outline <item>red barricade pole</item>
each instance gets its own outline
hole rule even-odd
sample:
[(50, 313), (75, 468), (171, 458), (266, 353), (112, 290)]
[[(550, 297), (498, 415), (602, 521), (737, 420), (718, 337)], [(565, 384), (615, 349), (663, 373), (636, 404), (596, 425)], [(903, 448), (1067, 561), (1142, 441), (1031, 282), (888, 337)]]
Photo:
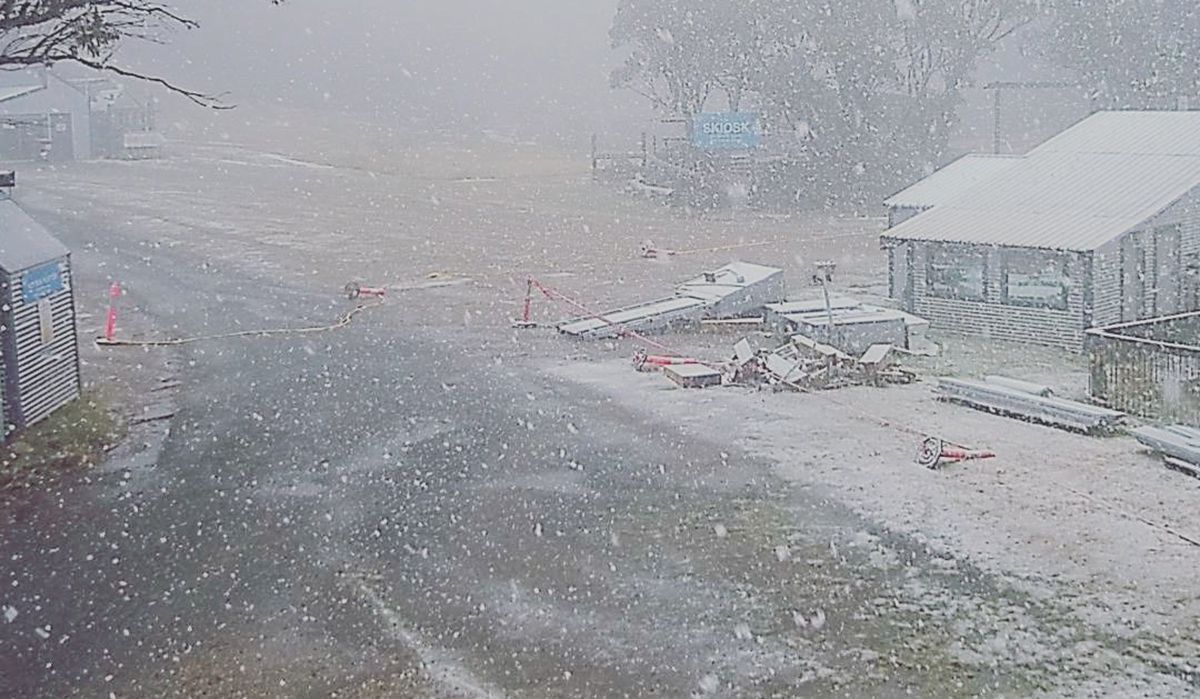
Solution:
[(531, 277), (527, 279), (527, 285), (526, 294), (524, 300), (522, 316), (522, 322), (528, 324), (531, 319), (531, 312), (532, 294), (534, 283), (533, 279)]
[(104, 336), (107, 341), (111, 342), (115, 340), (116, 324), (117, 318), (116, 301), (119, 297), (121, 293), (120, 285), (114, 281), (110, 286), (109, 293), (109, 302), (104, 332)]

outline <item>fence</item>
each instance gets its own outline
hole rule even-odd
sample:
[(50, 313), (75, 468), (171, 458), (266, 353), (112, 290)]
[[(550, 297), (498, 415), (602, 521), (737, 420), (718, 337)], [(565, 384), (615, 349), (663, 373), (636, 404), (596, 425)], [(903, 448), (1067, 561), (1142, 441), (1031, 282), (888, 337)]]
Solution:
[(1101, 404), (1139, 416), (1200, 427), (1200, 343), (1200, 311), (1087, 330), (1085, 345), (1090, 367), (1089, 388), (1092, 399)]

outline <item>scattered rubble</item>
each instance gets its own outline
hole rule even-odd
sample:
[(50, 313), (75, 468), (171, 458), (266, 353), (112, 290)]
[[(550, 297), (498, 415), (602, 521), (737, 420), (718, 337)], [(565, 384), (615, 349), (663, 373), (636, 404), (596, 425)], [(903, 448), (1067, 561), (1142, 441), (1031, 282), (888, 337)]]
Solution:
[(721, 371), (702, 364), (690, 364), (668, 365), (663, 367), (663, 375), (682, 388), (702, 388), (722, 385), (723, 375)]
[(930, 321), (902, 311), (866, 304), (850, 297), (832, 296), (827, 301), (823, 298), (766, 304), (766, 324), (781, 336), (804, 335), (838, 347), (844, 351), (857, 354), (874, 344), (888, 344), (914, 354), (935, 355), (938, 349), (927, 337)]
[(741, 338), (734, 346), (733, 358), (724, 362), (708, 362), (690, 357), (650, 355), (643, 350), (636, 351), (631, 362), (638, 371), (661, 371), (671, 380), (683, 387), (704, 387), (722, 385), (739, 385), (803, 391), (822, 390), (861, 385), (881, 386), (892, 383), (912, 383), (917, 379), (916, 374), (897, 366), (892, 345), (872, 345), (859, 357), (851, 356), (835, 348), (802, 336), (795, 336), (774, 349), (754, 349), (749, 338)]
[(734, 357), (729, 366), (728, 382), (746, 385), (768, 386), (803, 391), (832, 389), (855, 385), (882, 385), (888, 383), (910, 383), (916, 380), (916, 375), (895, 365), (891, 345), (873, 345), (860, 357), (854, 357), (836, 348), (797, 334), (775, 349), (754, 351), (745, 337), (735, 345)]

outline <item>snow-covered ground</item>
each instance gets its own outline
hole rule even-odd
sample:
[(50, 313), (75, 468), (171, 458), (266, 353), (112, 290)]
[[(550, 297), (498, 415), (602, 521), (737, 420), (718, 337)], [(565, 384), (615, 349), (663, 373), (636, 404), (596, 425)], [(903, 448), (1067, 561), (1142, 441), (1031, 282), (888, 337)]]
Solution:
[[(772, 594), (759, 597), (734, 584), (720, 591), (684, 577), (670, 587), (649, 579), (633, 588), (696, 601), (696, 628), (662, 630), (664, 644), (676, 633), (713, 633), (748, 647), (743, 666), (718, 671), (768, 676), (767, 667), (808, 662), (799, 678), (847, 677), (859, 667), (864, 685), (878, 688), (894, 672), (942, 672), (929, 687), (943, 687), (949, 672), (989, 678), (961, 688), (964, 695), (998, 686), (1015, 695), (1057, 691), (1063, 696), (1173, 696), (1186, 692), (1185, 665), (1200, 654), (1200, 599), (1191, 577), (1200, 566), (1200, 549), (1178, 535), (1200, 540), (1200, 526), (1193, 521), (1200, 483), (1166, 470), (1125, 438), (1090, 438), (936, 403), (928, 384), (801, 395), (736, 389), (678, 390), (661, 377), (633, 372), (629, 344), (580, 346), (543, 332), (511, 330), (530, 273), (597, 309), (664, 295), (676, 281), (736, 258), (783, 266), (796, 296), (813, 292), (808, 283), (815, 261), (836, 260), (838, 292), (879, 293), (885, 282), (877, 219), (840, 218), (830, 214), (701, 216), (626, 197), (590, 181), (585, 160), (519, 143), (399, 144), (374, 131), (348, 145), (342, 131), (281, 118), (267, 133), (185, 128), (163, 161), (90, 163), (23, 170), (20, 197), (35, 210), (85, 213), (100, 232), (119, 229), (143, 237), (138, 264), (158, 265), (163, 249), (182, 248), (208, 267), (286, 280), (337, 300), (346, 281), (394, 285), (396, 302), (383, 318), (461, 337), (463, 350), (581, 387), (641, 423), (675, 426), (703, 441), (769, 462), (783, 487), (769, 507), (696, 513), (679, 539), (681, 561), (727, 574), (728, 552), (707, 554), (705, 546), (734, 539), (753, 549)], [(923, 372), (977, 374), (999, 370), (1078, 394), (1082, 386), (1079, 358), (1041, 351), (1011, 352), (962, 338), (945, 338), (945, 354), (917, 365)], [(541, 625), (585, 637), (589, 631), (567, 609), (548, 608), (526, 589), (508, 586), (480, 593), (508, 618), (526, 619), (531, 638)], [(913, 463), (921, 433), (996, 451), (999, 457), (931, 472)], [(805, 529), (804, 505), (815, 498), (851, 508), (866, 525), (850, 538)], [(745, 593), (746, 623), (729, 630), (706, 627), (703, 606), (731, 603)], [(736, 336), (669, 337), (669, 343), (712, 357), (726, 358)], [(652, 261), (637, 257), (644, 241), (690, 254)], [(546, 321), (572, 312), (538, 298), (534, 318)], [(527, 487), (571, 490), (580, 486), (568, 475)], [(635, 521), (621, 541), (661, 537), (661, 532), (639, 532)], [(716, 675), (699, 678), (700, 692), (718, 692)], [(654, 629), (655, 619), (625, 619), (641, 627), (637, 639)], [(160, 332), (185, 335), (196, 327), (160, 328)], [(714, 248), (770, 241), (741, 251)], [(731, 460), (730, 479), (746, 477)]]
[[(624, 406), (654, 419), (667, 420), (702, 439), (718, 435), (731, 446), (771, 459), (780, 478), (847, 504), (888, 531), (908, 535), (942, 555), (999, 577), (1056, 616), (1067, 636), (1097, 634), (1096, 648), (1183, 669), (1200, 653), (1200, 594), (1194, 578), (1200, 560), (1200, 526), (1192, 515), (1200, 492), (1200, 483), (1167, 469), (1126, 437), (1088, 437), (937, 402), (928, 383), (886, 388), (858, 388), (810, 394), (777, 393), (740, 388), (681, 390), (662, 377), (634, 372), (626, 360), (552, 362), (546, 369), (568, 380), (585, 384)], [(996, 451), (998, 457), (929, 471), (914, 461), (921, 434), (936, 435), (949, 441)]]

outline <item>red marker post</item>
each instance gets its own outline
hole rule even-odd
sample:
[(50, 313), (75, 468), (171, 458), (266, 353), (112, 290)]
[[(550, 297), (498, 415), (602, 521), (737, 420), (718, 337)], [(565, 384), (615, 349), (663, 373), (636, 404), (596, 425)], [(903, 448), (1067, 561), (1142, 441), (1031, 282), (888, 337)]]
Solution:
[(109, 304), (106, 319), (104, 334), (105, 340), (111, 342), (115, 340), (116, 323), (117, 319), (116, 302), (122, 292), (118, 283), (114, 282), (110, 285), (109, 294)]
[(532, 295), (534, 282), (532, 278), (528, 278), (527, 281), (527, 286), (524, 301), (521, 322), (526, 324), (530, 323), (531, 317), (531, 313)]
[(546, 290), (535, 280), (531, 277), (528, 277), (526, 283), (526, 289), (522, 307), (521, 318), (512, 320), (512, 327), (517, 328), (531, 328), (536, 327), (536, 323), (532, 322), (531, 317), (533, 294), (534, 289), (536, 288), (546, 294)]

